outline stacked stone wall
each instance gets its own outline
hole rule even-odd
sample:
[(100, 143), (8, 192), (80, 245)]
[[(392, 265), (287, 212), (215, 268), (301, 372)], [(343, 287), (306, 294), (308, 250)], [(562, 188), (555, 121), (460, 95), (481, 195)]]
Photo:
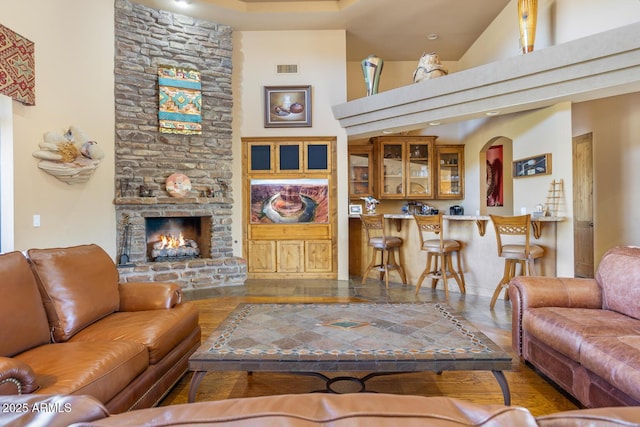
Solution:
[[(120, 252), (126, 248), (122, 243), (131, 243), (126, 249), (132, 267), (120, 267), (124, 281), (170, 279), (180, 282), (185, 287), (205, 287), (244, 283), (246, 268), (245, 260), (233, 256), (231, 231), (233, 200), (231, 189), (232, 167), (232, 29), (228, 26), (154, 9), (125, 0), (115, 0), (115, 174), (118, 245)], [(212, 216), (211, 254), (203, 254), (203, 260), (168, 263), (149, 263), (146, 257), (144, 217), (161, 215), (172, 216)], [(198, 70), (201, 74), (202, 94), (202, 133), (197, 135), (161, 134), (158, 127), (158, 68), (161, 64)], [(192, 192), (182, 199), (170, 197), (165, 187), (166, 179), (176, 172), (190, 177)], [(129, 233), (127, 242), (123, 241), (125, 224)]]

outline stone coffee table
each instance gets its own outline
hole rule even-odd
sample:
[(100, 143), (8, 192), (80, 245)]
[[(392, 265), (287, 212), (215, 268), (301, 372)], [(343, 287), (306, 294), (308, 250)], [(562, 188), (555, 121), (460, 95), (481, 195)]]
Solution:
[[(510, 392), (503, 370), (511, 370), (511, 357), (498, 346), (447, 305), (440, 303), (353, 303), (349, 304), (240, 304), (189, 359), (189, 369), (194, 372), (189, 392), (189, 402), (194, 402), (199, 385), (208, 371), (284, 372), (317, 376), (326, 380), (326, 392), (336, 392), (333, 387), (336, 382), (346, 381), (357, 382), (361, 391), (365, 391), (365, 381), (375, 376), (410, 372), (464, 370), (478, 370), (491, 371), (499, 383), (506, 405), (510, 405)], [(341, 376), (330, 378), (324, 374), (333, 372), (369, 372), (362, 378)]]

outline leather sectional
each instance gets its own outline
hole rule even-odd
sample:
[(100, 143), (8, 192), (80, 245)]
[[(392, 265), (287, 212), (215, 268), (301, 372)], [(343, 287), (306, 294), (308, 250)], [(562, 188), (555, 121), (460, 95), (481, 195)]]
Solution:
[[(0, 396), (0, 407), (23, 408), (23, 412), (14, 411), (1, 420), (9, 427), (21, 427), (25, 425), (45, 425), (49, 427), (68, 427), (151, 426), (157, 427), (178, 426), (281, 427), (311, 427), (316, 426), (339, 427), (366, 426), (410, 427), (415, 426), (448, 427), (464, 426), (487, 427), (525, 427), (529, 426), (550, 427), (628, 427), (637, 426), (640, 419), (640, 407), (617, 407), (567, 411), (535, 417), (524, 407), (472, 403), (449, 397), (428, 397), (384, 394), (358, 393), (341, 395), (318, 393), (314, 394), (281, 395), (184, 404), (138, 410), (120, 414), (112, 415), (95, 399), (85, 396)], [(41, 408), (51, 408), (42, 412)]]
[(84, 245), (67, 248), (31, 249), (26, 254), (16, 252), (0, 255), (1, 298), (0, 303), (0, 395), (15, 394), (37, 394), (90, 395), (102, 402), (111, 414), (155, 405), (187, 370), (188, 358), (200, 344), (201, 335), (196, 306), (182, 301), (181, 287), (171, 283), (120, 283), (117, 268), (106, 252), (96, 245)]
[(578, 400), (584, 407), (631, 406), (640, 406), (640, 247), (618, 247), (605, 252), (599, 264), (595, 279), (538, 277), (515, 277), (510, 283), (509, 292), (513, 308), (512, 341), (513, 347), (522, 360), (528, 363)]

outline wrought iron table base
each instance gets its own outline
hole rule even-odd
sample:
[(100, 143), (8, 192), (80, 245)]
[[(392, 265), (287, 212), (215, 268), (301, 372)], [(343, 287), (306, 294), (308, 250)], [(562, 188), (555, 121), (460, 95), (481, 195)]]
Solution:
[[(315, 393), (319, 392), (339, 394), (344, 394), (332, 387), (334, 384), (347, 381), (356, 384), (361, 388), (353, 392), (373, 392), (366, 389), (366, 381), (372, 378), (380, 376), (403, 374), (411, 372), (378, 372), (370, 373), (360, 378), (352, 376), (344, 376), (330, 377), (321, 373), (313, 372), (287, 372), (291, 374), (316, 377), (325, 381), (325, 389), (312, 391)], [(501, 389), (505, 405), (511, 406), (511, 399), (509, 386), (503, 371), (492, 370), (492, 373), (496, 379)], [(195, 402), (196, 395), (201, 382), (209, 371), (195, 371), (191, 381), (188, 397), (188, 402), (191, 403)], [(441, 371), (436, 373), (441, 375)], [(251, 375), (252, 371), (247, 373)]]

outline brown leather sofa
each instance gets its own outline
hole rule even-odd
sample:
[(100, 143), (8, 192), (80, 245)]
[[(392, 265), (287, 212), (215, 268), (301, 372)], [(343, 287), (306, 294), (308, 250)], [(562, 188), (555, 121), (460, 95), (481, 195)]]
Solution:
[(106, 252), (96, 245), (84, 245), (69, 248), (33, 249), (24, 254), (16, 252), (0, 255), (0, 292), (0, 395), (21, 394), (36, 394), (89, 395), (95, 397), (112, 413), (154, 406), (187, 370), (188, 358), (200, 344), (201, 335), (196, 307), (192, 303), (181, 302), (182, 294), (179, 285), (168, 283), (120, 283), (117, 268)]
[(143, 426), (193, 426), (216, 425), (238, 427), (304, 427), (318, 426), (341, 427), (364, 426), (371, 427), (382, 426), (397, 427), (425, 426), (442, 427), (468, 426), (485, 427), (525, 427), (530, 426), (553, 427), (590, 427), (639, 426), (640, 407), (618, 407), (568, 411), (535, 417), (524, 407), (512, 406), (477, 404), (447, 397), (428, 397), (382, 394), (297, 394), (235, 399), (210, 402), (203, 402), (145, 409), (110, 416), (105, 408), (96, 400), (87, 396), (0, 396), (0, 407), (7, 409), (2, 420), (4, 427), (21, 427), (27, 425), (55, 427), (69, 426), (78, 427)]
[(605, 252), (598, 267), (595, 279), (535, 277), (516, 277), (510, 283), (509, 292), (513, 308), (512, 339), (513, 348), (521, 358), (573, 396), (586, 407), (625, 406), (640, 406), (640, 247), (618, 247)]

